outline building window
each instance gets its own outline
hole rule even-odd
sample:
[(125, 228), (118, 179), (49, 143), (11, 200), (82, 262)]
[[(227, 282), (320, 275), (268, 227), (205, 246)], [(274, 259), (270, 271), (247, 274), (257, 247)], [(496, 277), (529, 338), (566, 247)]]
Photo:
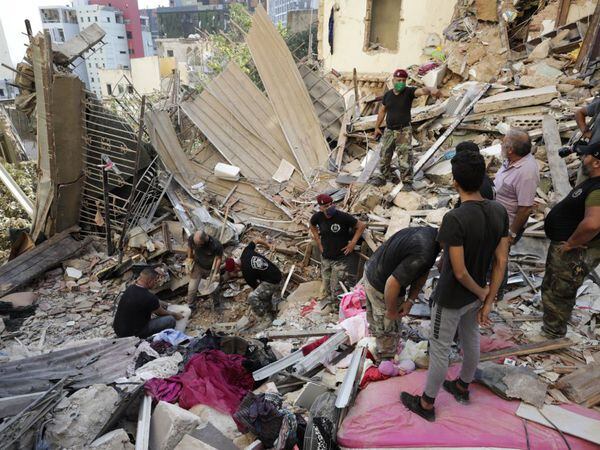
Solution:
[(127, 38), (129, 40), (133, 39), (132, 35), (133, 34), (129, 31), (126, 32)]
[(88, 15), (87, 19), (88, 23), (92, 20), (91, 19)]
[(91, 82), (95, 82), (94, 77), (91, 77)]
[(125, 54), (128, 52), (123, 51), (118, 52), (121, 54)]
[(117, 36), (118, 39), (124, 39), (124, 36)]
[(398, 46), (398, 40), (400, 19), (401, 1), (395, 0), (367, 0), (366, 23), (365, 31), (364, 48), (365, 51), (383, 50), (397, 50)]
[(129, 84), (127, 87), (128, 93), (132, 94), (134, 93), (134, 89), (132, 85)]
[(56, 31), (55, 38), (57, 42), (64, 42), (65, 40), (64, 30), (61, 28), (57, 28)]
[(107, 22), (110, 23), (110, 17), (107, 17)]
[(106, 86), (107, 91), (108, 95), (112, 95), (112, 88), (111, 84), (107, 83)]
[(118, 86), (118, 90), (119, 94), (121, 94), (125, 91), (124, 90), (123, 86), (119, 84)]
[(129, 55), (133, 55), (135, 53), (134, 50), (134, 49), (129, 48), (128, 51)]
[(0, 88), (0, 97), (4, 97), (5, 95), (4, 89)]
[(174, 54), (173, 50), (167, 50), (167, 56), (169, 57), (173, 57), (174, 55)]
[(98, 20), (96, 15), (94, 18), (96, 23)]

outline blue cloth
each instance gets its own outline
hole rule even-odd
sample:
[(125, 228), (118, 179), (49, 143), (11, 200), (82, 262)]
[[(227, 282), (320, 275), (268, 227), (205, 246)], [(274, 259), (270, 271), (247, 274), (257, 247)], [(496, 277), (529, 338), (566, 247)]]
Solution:
[(174, 329), (165, 329), (153, 337), (153, 342), (164, 341), (169, 343), (174, 346), (178, 345), (183, 342), (191, 339), (192, 338), (179, 331)]

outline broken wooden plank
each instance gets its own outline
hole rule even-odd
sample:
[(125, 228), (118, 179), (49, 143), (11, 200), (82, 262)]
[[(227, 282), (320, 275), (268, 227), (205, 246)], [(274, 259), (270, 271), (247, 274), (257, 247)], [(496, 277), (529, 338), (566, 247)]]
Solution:
[(277, 31), (263, 7), (259, 5), (256, 9), (252, 19), (252, 26), (246, 37), (246, 41), (254, 62), (280, 123), (287, 140), (303, 173), (309, 173), (314, 169), (325, 166), (329, 156), (329, 148), (326, 142), (310, 96), (291, 54), (287, 46)]
[(338, 171), (341, 169), (342, 161), (348, 137), (347, 132), (347, 127), (351, 120), (353, 113), (352, 107), (349, 107), (346, 111), (343, 117), (337, 142), (337, 153), (335, 163), (335, 165)]
[(548, 103), (552, 100), (557, 97), (559, 93), (554, 85), (540, 88), (506, 92), (494, 95), (481, 100), (474, 106), (474, 113), (490, 112), (503, 109), (537, 105)]
[(595, 362), (580, 368), (558, 380), (556, 387), (562, 390), (569, 399), (577, 403), (584, 403), (589, 399), (600, 395), (600, 362)]
[(485, 353), (481, 354), (480, 361), (486, 361), (514, 356), (519, 356), (546, 352), (569, 347), (574, 344), (569, 338), (560, 338), (558, 339), (547, 340), (537, 343), (533, 343), (525, 344), (514, 347)]
[(491, 84), (487, 82), (468, 105), (464, 109), (459, 116), (457, 116), (455, 120), (446, 130), (417, 162), (413, 168), (413, 173), (417, 174), (433, 156), (439, 149), (442, 145), (454, 131), (462, 121), (472, 110), (491, 86)]
[(24, 253), (0, 267), (0, 297), (13, 292), (38, 277), (42, 275), (47, 271), (59, 265), (64, 260), (69, 258), (90, 242), (91, 238), (77, 239), (72, 234), (79, 232), (79, 227), (73, 227), (55, 235), (42, 243), (31, 250)]
[(563, 158), (559, 156), (558, 151), (561, 146), (561, 140), (556, 119), (549, 115), (544, 115), (542, 123), (543, 133), (546, 152), (548, 162), (551, 173), (552, 183), (555, 191), (561, 199), (567, 196), (572, 188), (569, 181), (569, 177), (566, 165)]
[(571, 4), (571, 0), (559, 0), (558, 3), (557, 17), (555, 21), (555, 29), (561, 27), (565, 25), (567, 20)]
[(553, 429), (557, 428), (564, 433), (575, 436), (593, 443), (600, 444), (600, 420), (593, 419), (576, 413), (555, 405), (545, 405), (540, 409), (522, 402), (516, 412), (517, 416)]

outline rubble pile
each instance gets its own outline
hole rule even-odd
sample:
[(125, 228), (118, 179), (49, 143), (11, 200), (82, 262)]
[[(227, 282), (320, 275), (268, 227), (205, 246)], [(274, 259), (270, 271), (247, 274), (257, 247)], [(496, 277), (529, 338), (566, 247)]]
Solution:
[[(565, 145), (575, 130), (574, 112), (598, 93), (600, 73), (592, 63), (582, 68), (578, 54), (585, 37), (574, 24), (595, 14), (584, 1), (573, 2), (572, 21), (557, 27), (548, 25), (557, 1), (532, 13), (530, 1), (496, 10), (496, 2), (460, 1), (442, 40), (430, 39), (431, 61), (409, 69), (413, 84), (440, 88), (443, 99), (425, 98), (412, 106), (414, 182), (376, 186), (366, 182), (376, 169), (380, 145), (372, 136), (380, 95), (353, 99), (334, 122), (340, 131), (337, 140), (331, 138), (331, 121), (321, 121), (308, 77), (332, 87), (325, 76), (299, 68), (260, 7), (245, 38), (266, 92), (261, 91), (233, 62), (196, 93), (168, 92), (163, 99), (136, 96), (104, 104), (73, 82), (58, 83), (72, 59), (96, 45), (99, 34), (82, 48), (67, 47), (44, 55), (44, 35), (35, 36), (30, 47), (35, 64), (21, 66), (23, 72), (39, 70), (57, 77), (46, 86), (28, 82), (18, 103), (36, 104), (38, 122), (52, 101), (42, 95), (47, 89), (71, 89), (66, 93), (82, 100), (88, 116), (84, 125), (69, 110), (38, 132), (41, 160), (6, 169), (36, 206), (31, 220), (7, 190), (3, 196), (4, 229), (30, 227), (31, 247), (0, 242), (12, 258), (0, 269), (0, 440), (12, 449), (34, 443), (43, 448), (161, 449), (304, 449), (360, 447), (367, 438), (371, 447), (422, 446), (420, 431), (398, 434), (412, 425), (394, 414), (399, 391), (421, 387), (426, 367), (431, 311), (429, 299), (440, 275), (435, 266), (409, 315), (402, 319), (401, 339), (391, 360), (379, 363), (375, 358), (375, 338), (369, 335), (362, 278), (365, 264), (381, 244), (403, 228), (427, 225), (437, 227), (459, 199), (452, 186), (451, 160), (460, 141), (478, 143), (491, 178), (502, 164), (501, 139), (512, 127), (528, 132), (541, 176), (534, 209), (521, 239), (510, 251), (508, 291), (492, 315), (493, 326), (481, 329), (481, 361), (476, 378), (480, 405), (470, 413), (455, 409), (451, 414), (474, 414), (467, 426), (478, 426), (477, 412), (504, 423), (503, 437), (481, 432), (472, 444), (512, 448), (525, 439), (542, 448), (557, 448), (568, 440), (575, 449), (599, 444), (597, 433), (581, 431), (566, 438), (535, 415), (571, 414), (598, 423), (600, 350), (600, 276), (594, 271), (580, 289), (566, 338), (541, 340), (541, 286), (548, 243), (542, 228), (547, 211), (563, 197), (564, 182), (574, 184), (581, 161), (575, 153), (565, 157), (562, 170), (550, 162), (558, 149), (550, 128)], [(274, 320), (261, 320), (250, 308), (246, 281), (215, 271), (219, 287), (198, 299), (191, 314), (185, 302), (190, 275), (186, 263), (189, 237), (199, 228), (222, 243), (225, 258), (239, 259), (248, 243), (266, 241), (263, 253), (283, 274)], [(336, 306), (326, 303), (320, 275), (321, 255), (306, 226), (315, 210), (315, 197), (322, 193), (367, 224)], [(172, 331), (141, 339), (134, 337), (114, 339), (113, 320), (120, 296), (147, 266), (161, 274), (153, 291), (168, 307), (187, 312)], [(59, 142), (76, 129), (87, 152), (67, 158), (44, 140), (49, 136)], [(456, 437), (429, 433), (446, 445)], [(530, 23), (530, 36), (521, 39), (523, 21)], [(461, 361), (460, 351), (453, 345), (451, 362)], [(63, 156), (54, 166), (46, 157)], [(70, 152), (80, 144), (65, 143)], [(470, 436), (469, 428), (456, 431)]]

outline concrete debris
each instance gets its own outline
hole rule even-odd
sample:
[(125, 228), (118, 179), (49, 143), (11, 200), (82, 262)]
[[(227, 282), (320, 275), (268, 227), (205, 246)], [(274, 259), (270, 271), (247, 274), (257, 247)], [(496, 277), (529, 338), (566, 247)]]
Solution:
[(197, 415), (183, 409), (176, 405), (160, 401), (153, 412), (150, 427), (150, 450), (173, 450), (187, 434), (196, 428), (201, 422)]
[(102, 436), (95, 440), (90, 444), (90, 448), (101, 450), (134, 450), (135, 446), (131, 443), (129, 437), (127, 433), (124, 429), (116, 429)]
[(60, 448), (78, 448), (85, 447), (92, 443), (97, 435), (102, 429), (113, 413), (119, 401), (119, 395), (114, 388), (104, 385), (93, 385), (87, 388), (78, 390), (69, 397), (65, 398), (57, 405), (52, 419), (46, 429), (46, 437), (51, 444)]

